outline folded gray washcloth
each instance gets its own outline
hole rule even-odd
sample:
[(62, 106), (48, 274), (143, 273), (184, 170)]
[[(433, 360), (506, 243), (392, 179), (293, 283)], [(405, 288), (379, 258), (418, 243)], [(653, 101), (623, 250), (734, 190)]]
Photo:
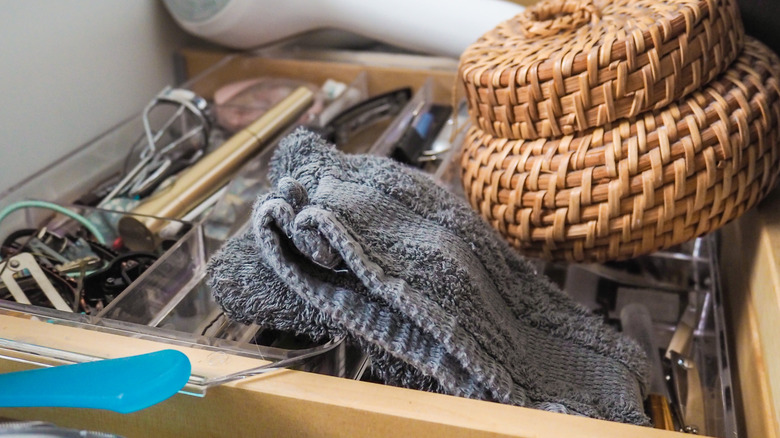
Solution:
[(635, 344), (608, 327), (531, 268), (467, 204), (436, 185), (428, 176), (385, 158), (343, 154), (312, 133), (299, 129), (282, 141), (271, 162), (270, 178), (276, 189), (256, 202), (250, 232), (229, 241), (210, 262), (209, 274), (214, 296), (229, 317), (244, 322), (305, 334), (315, 339), (345, 334), (369, 352), (375, 371), (386, 383), (474, 398), (572, 413), (635, 424), (646, 424), (641, 393), (647, 371), (643, 353)]

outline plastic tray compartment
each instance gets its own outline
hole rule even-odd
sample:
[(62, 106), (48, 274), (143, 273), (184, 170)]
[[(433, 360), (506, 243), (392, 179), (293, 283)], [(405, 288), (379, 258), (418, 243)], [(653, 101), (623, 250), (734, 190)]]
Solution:
[[(347, 347), (338, 339), (319, 345), (312, 345), (294, 337), (263, 333), (253, 326), (243, 326), (221, 319), (204, 281), (207, 259), (224, 241), (245, 225), (255, 197), (269, 186), (263, 172), (273, 146), (291, 127), (269, 143), (228, 185), (214, 211), (227, 212), (230, 222), (225, 230), (225, 215), (219, 216), (221, 221), (189, 224), (177, 221), (179, 233), (168, 250), (140, 277), (96, 315), (82, 315), (0, 300), (0, 311), (89, 330), (110, 331), (133, 337), (149, 337), (169, 343), (197, 348), (208, 348), (240, 355), (273, 361), (269, 368), (222, 376), (193, 376), (190, 382), (190, 392), (201, 393), (209, 386), (283, 366), (295, 366), (306, 370), (353, 378), (362, 373), (365, 360), (347, 358)], [(70, 202), (133, 165), (131, 148), (137, 144), (143, 132), (141, 120), (137, 117), (126, 122), (95, 141), (84, 146), (56, 165), (42, 171), (0, 196), (0, 208), (21, 200), (36, 199), (59, 202)], [(75, 351), (58, 351), (57, 346), (33, 345), (20, 341), (4, 340), (2, 348), (36, 355), (68, 363), (100, 358)], [(229, 76), (237, 80), (251, 77), (253, 71), (240, 71), (228, 62), (221, 62), (184, 86), (197, 91), (206, 89)], [(349, 74), (353, 78), (343, 93), (331, 102), (325, 111), (336, 112), (366, 97), (366, 74)], [(40, 220), (49, 220), (47, 212), (27, 208), (23, 213), (16, 213), (2, 224), (0, 234), (5, 235), (18, 228), (38, 227)], [(123, 213), (95, 210), (100, 217), (98, 222), (114, 226)], [(216, 143), (230, 134), (217, 132), (214, 136)], [(109, 243), (117, 237), (114, 231), (105, 236)], [(46, 366), (46, 360), (35, 362)], [(258, 345), (266, 340), (270, 345)], [(311, 123), (320, 123), (316, 117)]]

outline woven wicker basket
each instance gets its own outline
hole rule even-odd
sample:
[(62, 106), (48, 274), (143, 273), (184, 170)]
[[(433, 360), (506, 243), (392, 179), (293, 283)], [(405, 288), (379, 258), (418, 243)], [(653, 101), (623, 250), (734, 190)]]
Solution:
[(633, 257), (683, 242), (718, 228), (741, 214), (761, 199), (773, 187), (779, 171), (780, 59), (759, 41), (747, 38), (743, 52), (722, 75), (705, 87), (662, 109), (558, 139), (514, 140), (499, 138), (478, 128), (471, 128), (462, 156), (463, 181), (470, 203), (496, 228), (524, 253), (545, 258), (581, 261), (604, 261)]
[(744, 36), (735, 0), (547, 0), (497, 27), (467, 49), (461, 57), (460, 78), (464, 84), (472, 118), (483, 131), (498, 137), (516, 139), (531, 139), (561, 136), (579, 132), (653, 109), (660, 109), (700, 88), (726, 69), (742, 49)]

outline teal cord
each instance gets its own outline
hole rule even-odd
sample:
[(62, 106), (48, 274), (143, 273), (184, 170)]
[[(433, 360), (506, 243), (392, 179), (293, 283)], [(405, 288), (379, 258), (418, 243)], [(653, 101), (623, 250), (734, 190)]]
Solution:
[(97, 227), (84, 217), (71, 211), (66, 208), (54, 203), (43, 201), (32, 200), (28, 201), (22, 201), (9, 205), (0, 211), (0, 223), (9, 215), (15, 211), (24, 208), (41, 208), (54, 211), (64, 215), (78, 222), (86, 228), (91, 233), (92, 233), (98, 242), (105, 245), (107, 243), (104, 237)]

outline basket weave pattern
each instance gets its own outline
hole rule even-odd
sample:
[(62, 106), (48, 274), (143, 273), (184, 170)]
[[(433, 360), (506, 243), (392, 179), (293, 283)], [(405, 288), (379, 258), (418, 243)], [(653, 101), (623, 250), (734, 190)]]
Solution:
[(516, 139), (532, 139), (561, 136), (584, 131), (623, 118), (636, 116), (647, 110), (660, 109), (702, 87), (726, 69), (742, 50), (744, 39), (742, 26), (735, 0), (549, 0), (501, 24), (466, 50), (461, 58), (460, 77), (465, 85), (472, 120), (485, 132), (498, 137)]
[(515, 140), (497, 137), (476, 127), (469, 132), (462, 158), (463, 181), (470, 203), (515, 246), (527, 254), (544, 258), (580, 261), (602, 261), (629, 258), (684, 242), (718, 228), (750, 208), (773, 187), (778, 175), (780, 154), (778, 126), (780, 122), (780, 59), (760, 42), (746, 37), (745, 49), (724, 74), (680, 101), (638, 116), (555, 139)]

